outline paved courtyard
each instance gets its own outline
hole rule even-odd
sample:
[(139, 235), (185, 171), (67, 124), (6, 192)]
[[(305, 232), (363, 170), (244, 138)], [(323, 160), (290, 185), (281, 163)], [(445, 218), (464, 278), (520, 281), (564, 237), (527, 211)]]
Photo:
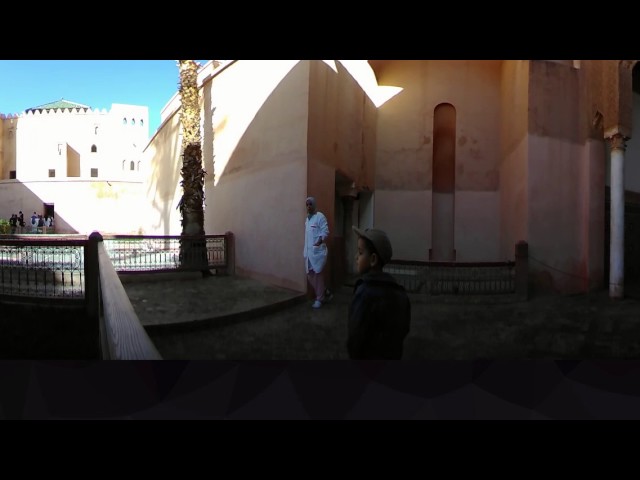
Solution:
[[(310, 309), (310, 302), (304, 295), (241, 277), (186, 277), (179, 280), (171, 277), (156, 281), (123, 282), (135, 309), (164, 359), (220, 360), (338, 360), (347, 358), (345, 348), (347, 313), (351, 292), (349, 286), (336, 290), (333, 302), (318, 310)], [(426, 302), (424, 297), (412, 295), (412, 330), (406, 341), (404, 360), (545, 359), (640, 358), (640, 288), (628, 285), (626, 299), (612, 301), (604, 290), (588, 294), (567, 296), (541, 295), (524, 302), (460, 304)]]

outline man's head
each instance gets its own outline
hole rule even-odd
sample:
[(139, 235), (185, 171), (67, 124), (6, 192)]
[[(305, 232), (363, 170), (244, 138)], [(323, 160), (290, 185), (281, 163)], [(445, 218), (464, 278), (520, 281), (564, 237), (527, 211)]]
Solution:
[(316, 209), (316, 201), (314, 197), (308, 197), (306, 200), (306, 204), (307, 214), (311, 214), (315, 213)]
[(393, 254), (391, 244), (387, 235), (384, 231), (377, 229), (368, 229), (362, 230), (352, 226), (353, 230), (358, 236), (358, 242), (356, 256), (356, 264), (359, 275), (371, 270), (381, 271), (383, 266), (391, 260)]

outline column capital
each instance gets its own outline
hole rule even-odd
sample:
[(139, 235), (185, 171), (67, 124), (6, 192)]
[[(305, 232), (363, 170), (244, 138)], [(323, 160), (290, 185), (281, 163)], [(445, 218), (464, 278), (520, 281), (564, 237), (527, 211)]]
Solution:
[(610, 146), (611, 150), (615, 150), (617, 149), (622, 150), (626, 150), (626, 140), (629, 139), (621, 134), (616, 134), (606, 138)]

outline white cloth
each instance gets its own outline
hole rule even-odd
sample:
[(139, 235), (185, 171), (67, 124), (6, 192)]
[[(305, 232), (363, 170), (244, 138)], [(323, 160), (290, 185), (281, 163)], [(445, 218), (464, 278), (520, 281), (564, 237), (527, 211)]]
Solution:
[(324, 242), (318, 246), (313, 246), (321, 236), (325, 240), (329, 234), (328, 223), (326, 217), (321, 212), (317, 211), (312, 217), (305, 220), (305, 242), (303, 255), (305, 260), (305, 272), (309, 273), (309, 262), (312, 268), (317, 274), (322, 271), (326, 263), (328, 252), (327, 246)]

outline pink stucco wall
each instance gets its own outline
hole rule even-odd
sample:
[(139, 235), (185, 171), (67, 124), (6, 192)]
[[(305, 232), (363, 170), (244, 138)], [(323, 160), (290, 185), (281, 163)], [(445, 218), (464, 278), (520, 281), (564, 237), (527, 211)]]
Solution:
[(242, 61), (232, 65), (204, 86), (209, 90), (211, 111), (205, 111), (204, 116), (211, 115), (213, 132), (213, 159), (205, 158), (205, 163), (214, 168), (214, 179), (206, 182), (205, 231), (218, 233), (234, 232), (236, 242), (236, 273), (245, 275), (298, 291), (306, 290), (306, 280), (302, 255), (303, 248), (306, 183), (309, 65), (308, 61)]
[(565, 293), (582, 291), (600, 286), (603, 280), (597, 277), (603, 257), (602, 241), (598, 232), (604, 229), (604, 174), (602, 149), (587, 140), (581, 121), (582, 116), (579, 82), (580, 70), (568, 66), (533, 60), (530, 65), (528, 163), (528, 192), (529, 200), (528, 231), (529, 253), (532, 259), (530, 270), (533, 284), (539, 289), (548, 289)]
[[(634, 92), (633, 97), (633, 126), (631, 138), (626, 143), (627, 147), (625, 153), (625, 189), (633, 192), (640, 193), (640, 95)], [(610, 185), (609, 179), (610, 175), (609, 151), (607, 149), (607, 185)]]
[(143, 193), (146, 200), (144, 204), (140, 206), (141, 212), (140, 219), (141, 229), (145, 234), (156, 235), (180, 235), (182, 230), (179, 210), (176, 208), (182, 194), (180, 185), (181, 175), (180, 139), (179, 132), (180, 128), (179, 115), (176, 113), (162, 125), (149, 144), (144, 152), (145, 162), (149, 166), (144, 178)]
[[(602, 75), (597, 62), (584, 64), (582, 68), (575, 62), (509, 60), (501, 61), (468, 61), (371, 61), (378, 83), (397, 92), (386, 100), (376, 104), (364, 89), (362, 81), (345, 63), (326, 61), (237, 61), (205, 84), (203, 97), (204, 153), (207, 194), (205, 228), (209, 234), (232, 230), (236, 235), (238, 272), (302, 291), (307, 288), (301, 256), (303, 239), (304, 199), (308, 194), (317, 197), (319, 209), (326, 214), (334, 237), (333, 255), (345, 255), (346, 233), (340, 196), (351, 183), (356, 191), (373, 191), (372, 201), (366, 206), (374, 226), (387, 230), (393, 242), (395, 259), (427, 260), (431, 241), (433, 114), (436, 105), (450, 102), (456, 111), (455, 178), (455, 244), (457, 261), (489, 261), (513, 259), (516, 241), (529, 242), (531, 279), (534, 286), (568, 293), (597, 287), (602, 278), (605, 163), (601, 127), (591, 118), (604, 107), (597, 90)], [(164, 168), (176, 169), (177, 123), (169, 121), (165, 138), (154, 146), (156, 154), (171, 159)], [(154, 174), (166, 206), (179, 179), (156, 170)], [(165, 223), (172, 226), (177, 218), (164, 207)], [(360, 215), (356, 202), (354, 219)]]
[(501, 61), (461, 61), (388, 61), (378, 68), (377, 75), (380, 85), (402, 87), (402, 91), (381, 106), (378, 113), (375, 195), (375, 225), (393, 234), (395, 257), (405, 259), (426, 260), (431, 246), (433, 125), (434, 110), (440, 103), (450, 103), (456, 109), (456, 122), (454, 243), (457, 261), (495, 261), (499, 256), (500, 217), (499, 213), (500, 179)]
[[(11, 122), (11, 120), (6, 120), (2, 117), (0, 117), (0, 178), (9, 178), (9, 170), (15, 170), (15, 165), (10, 166), (8, 161), (5, 160), (5, 136), (9, 136), (9, 125)], [(15, 154), (11, 156), (15, 159)]]
[[(326, 214), (334, 233), (336, 171), (353, 179), (361, 189), (373, 186), (373, 160), (375, 153), (375, 107), (351, 72), (338, 62), (265, 60), (245, 60), (232, 63), (206, 80), (202, 90), (203, 158), (205, 170), (205, 232), (210, 233), (234, 232), (236, 244), (236, 273), (304, 292), (307, 285), (302, 255), (304, 238), (305, 198), (309, 195), (317, 196), (319, 209)], [(179, 232), (179, 215), (175, 208), (180, 197), (179, 119), (176, 111), (165, 114), (165, 121), (145, 152), (153, 160), (146, 191), (150, 201), (153, 228)]]
[[(369, 190), (373, 188), (376, 130), (376, 108), (359, 83), (357, 77), (363, 73), (359, 68), (351, 70), (338, 61), (312, 61), (310, 65), (307, 194), (316, 197), (319, 209), (326, 215), (331, 233), (329, 245), (330, 254), (327, 277), (330, 281), (340, 281), (338, 273), (348, 269), (347, 263), (352, 261), (348, 254), (350, 247), (347, 243), (353, 241), (350, 225), (337, 225), (336, 220), (342, 222), (345, 214), (341, 198), (343, 187), (342, 183), (336, 189), (337, 181), (354, 185), (354, 191)], [(371, 69), (365, 62), (357, 66), (364, 69)]]
[(500, 259), (513, 259), (515, 244), (519, 241), (528, 239), (528, 224), (527, 219), (529, 210), (527, 181), (528, 175), (528, 101), (529, 79), (529, 62), (525, 61), (510, 60), (504, 61), (502, 70), (501, 151), (500, 175), (501, 181), (500, 210)]

